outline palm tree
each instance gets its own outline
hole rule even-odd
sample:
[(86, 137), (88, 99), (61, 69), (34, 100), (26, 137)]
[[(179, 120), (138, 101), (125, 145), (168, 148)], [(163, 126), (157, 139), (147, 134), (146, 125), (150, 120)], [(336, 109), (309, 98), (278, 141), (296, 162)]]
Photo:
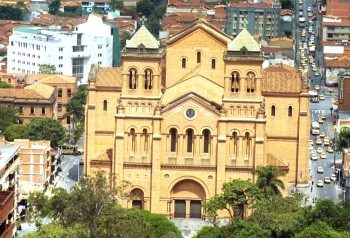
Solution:
[(273, 196), (277, 195), (281, 195), (280, 189), (284, 189), (285, 187), (283, 181), (278, 178), (283, 175), (284, 177), (285, 173), (279, 170), (276, 166), (270, 165), (265, 167), (259, 166), (253, 171), (253, 174), (256, 174), (258, 177), (256, 181), (257, 186), (262, 190), (267, 198)]

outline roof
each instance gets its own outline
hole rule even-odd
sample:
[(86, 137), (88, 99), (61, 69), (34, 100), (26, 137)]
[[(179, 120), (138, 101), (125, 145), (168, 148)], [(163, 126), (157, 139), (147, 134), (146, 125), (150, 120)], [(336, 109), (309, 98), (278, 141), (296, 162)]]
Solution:
[(1, 152), (0, 161), (0, 169), (1, 169), (6, 166), (6, 165), (10, 159), (12, 159), (15, 154), (19, 151), (20, 146), (14, 145), (0, 145), (0, 154)]
[(77, 79), (76, 78), (75, 76), (59, 75), (60, 74), (48, 75), (44, 75), (44, 77), (36, 77), (37, 75), (41, 75), (39, 74), (35, 75), (28, 75), (28, 78), (31, 79), (38, 80), (41, 82), (49, 83), (54, 84), (60, 84), (64, 83), (75, 84)]
[(122, 77), (121, 68), (113, 67), (99, 67), (98, 65), (98, 69), (96, 82), (96, 86), (100, 86), (105, 87), (103, 86), (112, 87), (122, 87)]
[(261, 8), (265, 8), (280, 7), (279, 5), (271, 3), (264, 2), (256, 3), (237, 3), (231, 2), (229, 3), (230, 7), (235, 8), (252, 8), (256, 9)]
[(248, 51), (253, 52), (260, 52), (260, 48), (259, 44), (258, 44), (247, 30), (248, 29), (244, 28), (242, 30), (233, 41), (228, 44), (228, 50), (231, 51), (240, 51), (244, 46)]
[(146, 48), (151, 49), (158, 49), (160, 44), (155, 38), (148, 30), (144, 25), (142, 25), (137, 32), (133, 35), (131, 39), (126, 41), (126, 44), (125, 48), (139, 48), (141, 44), (142, 45)]
[(26, 87), (22, 90), (32, 90), (34, 91), (42, 97), (42, 98), (49, 99), (52, 95), (55, 90), (55, 88), (51, 86), (44, 84), (38, 83), (36, 83), (34, 84)]
[(181, 81), (174, 85), (166, 89), (164, 96), (162, 100), (162, 104), (165, 105), (182, 96), (188, 93), (194, 93), (212, 101), (216, 102), (218, 104), (222, 104), (222, 97), (224, 93), (223, 87), (219, 85), (207, 78), (201, 75), (197, 74), (185, 80)]
[(25, 33), (36, 34), (40, 34), (42, 29), (43, 28), (32, 26), (21, 26), (14, 28), (13, 31), (16, 31)]
[(338, 58), (333, 60), (329, 60), (325, 59), (324, 62), (325, 60), (325, 67), (329, 67), (333, 68), (335, 67), (350, 68), (350, 57), (346, 56), (342, 56)]

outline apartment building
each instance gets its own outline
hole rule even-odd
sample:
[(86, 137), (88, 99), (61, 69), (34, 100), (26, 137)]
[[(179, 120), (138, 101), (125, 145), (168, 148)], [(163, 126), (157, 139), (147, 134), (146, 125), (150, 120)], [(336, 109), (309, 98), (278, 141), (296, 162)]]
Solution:
[(20, 158), (19, 154), (20, 146), (0, 144), (0, 184), (1, 188), (0, 195), (0, 238), (11, 238), (15, 236), (16, 228), (15, 223), (17, 216), (20, 212), (16, 210), (17, 206), (17, 202), (20, 202), (21, 196), (18, 191), (18, 179), (21, 173), (19, 169)]
[(6, 106), (10, 107), (14, 109), (18, 109), (18, 116), (20, 116), (24, 123), (28, 123), (31, 119), (36, 118), (40, 118), (49, 117), (57, 120), (56, 110), (57, 112), (56, 93), (57, 89), (48, 85), (42, 84), (34, 84), (21, 89), (14, 89), (0, 88), (0, 106)]
[(99, 12), (104, 13), (105, 13), (110, 10), (110, 0), (84, 0), (82, 1), (81, 2), (81, 6), (83, 10), (86, 10), (86, 12), (90, 13), (94, 12), (93, 11), (94, 6)]
[(14, 73), (38, 74), (40, 65), (43, 64), (50, 64), (55, 65), (56, 71), (60, 74), (74, 76), (82, 83), (86, 82), (90, 68), (92, 63), (107, 67), (112, 66), (114, 54), (119, 54), (113, 47), (113, 42), (112, 27), (104, 23), (102, 17), (98, 15), (91, 14), (86, 22), (76, 26), (74, 32), (62, 31), (59, 26), (53, 26), (48, 28), (28, 26), (20, 26), (13, 29), (13, 34), (9, 37), (7, 73)]
[(243, 28), (246, 28), (251, 35), (259, 35), (263, 38), (267, 39), (274, 38), (279, 36), (281, 6), (277, 3), (264, 2), (256, 1), (250, 1), (243, 3), (229, 3), (227, 6), (226, 30), (224, 31), (229, 35), (235, 37), (241, 32)]

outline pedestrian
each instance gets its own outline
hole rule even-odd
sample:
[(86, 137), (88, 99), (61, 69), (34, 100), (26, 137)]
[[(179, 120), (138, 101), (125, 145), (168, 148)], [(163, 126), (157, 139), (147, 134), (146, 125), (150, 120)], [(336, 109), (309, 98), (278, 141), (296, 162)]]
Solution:
[(314, 180), (312, 178), (312, 185), (314, 185)]
[(311, 186), (311, 193), (313, 190), (313, 186)]

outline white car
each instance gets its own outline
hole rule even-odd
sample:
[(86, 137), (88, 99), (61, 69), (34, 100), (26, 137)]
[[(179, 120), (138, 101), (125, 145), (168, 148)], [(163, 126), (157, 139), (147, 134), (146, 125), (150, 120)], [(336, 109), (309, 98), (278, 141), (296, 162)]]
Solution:
[(332, 179), (330, 180), (334, 182), (338, 179), (337, 178), (335, 174), (332, 174), (330, 179)]
[(317, 154), (313, 153), (311, 156), (311, 160), (316, 161), (318, 160), (318, 158)]
[(317, 173), (323, 173), (323, 168), (322, 167), (318, 167), (317, 169)]
[(316, 76), (320, 76), (319, 72), (315, 72), (314, 75)]
[(323, 187), (324, 185), (322, 180), (318, 180), (316, 185), (318, 186), (316, 187)]
[(324, 183), (330, 183), (331, 181), (330, 177), (324, 177)]

